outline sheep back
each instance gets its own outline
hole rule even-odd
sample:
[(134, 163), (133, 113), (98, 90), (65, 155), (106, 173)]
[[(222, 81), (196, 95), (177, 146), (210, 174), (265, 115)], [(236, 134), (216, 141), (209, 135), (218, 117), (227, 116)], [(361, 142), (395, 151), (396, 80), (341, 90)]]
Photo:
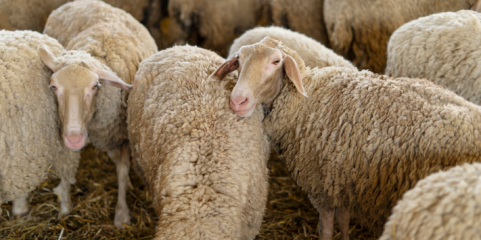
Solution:
[(389, 41), (386, 74), (399, 77), (426, 78), (457, 93), (473, 103), (481, 105), (481, 96), (479, 92), (481, 85), (481, 51), (479, 41), (481, 37), (481, 14), (477, 12), (468, 10), (462, 10), (457, 12), (438, 13), (412, 21), (402, 26), (394, 32)]
[(188, 45), (170, 48), (155, 54), (141, 63), (133, 88), (129, 97), (128, 119), (130, 140), (135, 169), (144, 180), (153, 197), (153, 205), (160, 217), (157, 229), (157, 239), (253, 239), (260, 227), (267, 197), (268, 178), (267, 161), (269, 153), (269, 145), (262, 129), (263, 112), (259, 107), (251, 118), (239, 118), (229, 110), (228, 104), (230, 92), (235, 84), (236, 74), (230, 74), (221, 81), (208, 79), (208, 77), (224, 60), (213, 52)]
[(63, 47), (54, 39), (40, 33), (29, 31), (13, 31), (0, 30), (0, 86), (0, 138), (0, 200), (9, 201), (24, 196), (45, 180), (51, 167), (56, 176), (63, 177), (71, 184), (75, 183), (75, 175), (78, 165), (79, 153), (70, 151), (63, 145), (59, 130), (60, 121), (58, 117), (56, 99), (52, 91), (49, 87), (51, 72), (43, 63), (38, 53), (38, 47), (43, 44), (49, 47), (55, 55), (62, 54)]

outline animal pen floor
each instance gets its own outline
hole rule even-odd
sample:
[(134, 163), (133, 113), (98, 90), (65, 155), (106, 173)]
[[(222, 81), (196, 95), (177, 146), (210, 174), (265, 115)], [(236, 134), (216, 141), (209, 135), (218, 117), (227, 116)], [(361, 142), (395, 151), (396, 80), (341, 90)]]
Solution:
[[(149, 196), (144, 186), (133, 170), (129, 171), (135, 189), (127, 192), (127, 200), (131, 213), (131, 225), (122, 230), (117, 230), (113, 225), (114, 212), (117, 199), (117, 181), (114, 164), (108, 159), (107, 155), (89, 146), (82, 153), (82, 157), (77, 177), (77, 182), (71, 189), (73, 207), (73, 211), (61, 220), (57, 219), (59, 204), (52, 190), (60, 180), (48, 180), (29, 195), (30, 211), (28, 215), (17, 219), (11, 217), (12, 204), (1, 205), (4, 211), (0, 217), (0, 239), (59, 239), (60, 234), (65, 239), (152, 239), (155, 230), (156, 218)], [(270, 185), (267, 209), (260, 232), (256, 239), (319, 239), (317, 234), (318, 212), (311, 205), (306, 194), (300, 189), (290, 177), (284, 164), (274, 157), (269, 161), (270, 173)], [(374, 238), (354, 223), (350, 229), (351, 239), (370, 240)], [(336, 228), (335, 233), (335, 239), (341, 238)]]

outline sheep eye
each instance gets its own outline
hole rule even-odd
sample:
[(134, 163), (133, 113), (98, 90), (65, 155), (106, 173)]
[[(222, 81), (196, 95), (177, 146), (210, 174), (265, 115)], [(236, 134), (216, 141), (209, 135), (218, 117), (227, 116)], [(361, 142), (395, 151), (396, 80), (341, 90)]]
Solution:
[(53, 85), (50, 85), (50, 88), (55, 91), (57, 90), (57, 87)]
[(280, 60), (276, 60), (271, 63), (275, 65), (279, 64)]
[(101, 86), (99, 82), (94, 86), (93, 87), (92, 89), (94, 90), (100, 87)]

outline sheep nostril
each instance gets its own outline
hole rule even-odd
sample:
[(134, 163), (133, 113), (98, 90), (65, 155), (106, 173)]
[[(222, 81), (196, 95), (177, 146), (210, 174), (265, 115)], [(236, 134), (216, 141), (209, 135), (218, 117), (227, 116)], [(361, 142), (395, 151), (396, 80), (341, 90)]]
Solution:
[(234, 99), (231, 99), (232, 103), (237, 106), (243, 105), (247, 103), (248, 102), (248, 98), (238, 98)]

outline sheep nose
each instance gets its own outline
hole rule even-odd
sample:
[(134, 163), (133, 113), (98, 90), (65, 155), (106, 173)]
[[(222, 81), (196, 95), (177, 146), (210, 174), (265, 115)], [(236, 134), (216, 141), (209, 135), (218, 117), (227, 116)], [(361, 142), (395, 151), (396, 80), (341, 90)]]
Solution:
[(241, 97), (239, 98), (231, 98), (232, 103), (237, 107), (239, 107), (248, 103), (248, 98)]

